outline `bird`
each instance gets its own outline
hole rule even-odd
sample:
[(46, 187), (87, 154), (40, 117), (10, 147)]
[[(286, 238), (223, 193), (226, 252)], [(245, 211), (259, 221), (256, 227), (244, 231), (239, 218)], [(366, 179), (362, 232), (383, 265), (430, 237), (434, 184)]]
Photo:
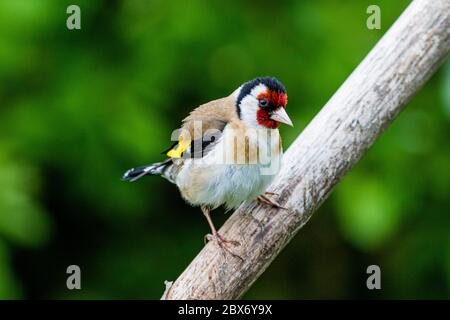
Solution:
[(133, 182), (145, 176), (159, 175), (177, 186), (183, 199), (192, 206), (200, 207), (212, 232), (205, 236), (205, 242), (215, 240), (220, 247), (234, 256), (240, 257), (228, 246), (240, 244), (239, 242), (226, 239), (219, 234), (211, 218), (210, 212), (223, 205), (226, 210), (235, 209), (246, 201), (257, 200), (261, 203), (285, 210), (272, 198), (276, 194), (265, 190), (280, 170), (283, 151), (279, 128), (280, 124), (294, 126), (286, 111), (287, 93), (283, 84), (274, 77), (267, 76), (255, 78), (242, 84), (228, 96), (202, 104), (193, 110), (182, 122), (181, 127), (172, 134), (174, 142), (172, 146), (162, 153), (168, 157), (163, 161), (130, 169), (123, 175), (122, 180)]

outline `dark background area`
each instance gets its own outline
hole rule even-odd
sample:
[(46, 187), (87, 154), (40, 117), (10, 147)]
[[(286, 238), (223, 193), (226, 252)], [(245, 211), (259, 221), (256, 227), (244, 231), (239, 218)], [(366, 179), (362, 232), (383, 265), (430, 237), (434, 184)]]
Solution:
[[(175, 186), (158, 177), (150, 177), (131, 184), (119, 180), (127, 168), (162, 160), (160, 153), (171, 144), (170, 136), (181, 120), (194, 106), (229, 94), (245, 81), (261, 75), (274, 75), (285, 84), (289, 97), (288, 111), (296, 127), (281, 127), (285, 149), (289, 145), (344, 81), (408, 4), (407, 0), (309, 1), (114, 1), (0, 0), (0, 298), (114, 299), (119, 298), (159, 299), (164, 289), (164, 280), (175, 280), (202, 247), (203, 237), (210, 230), (200, 210), (184, 204)], [(415, 97), (324, 204), (244, 297), (248, 299), (374, 298), (450, 298), (450, 166), (449, 130), (450, 112), (450, 67), (448, 62)], [(366, 267), (372, 264), (380, 265), (382, 274), (382, 290), (369, 291), (366, 287)], [(66, 287), (66, 267), (73, 263), (82, 269), (82, 290), (69, 291)], [(82, 30), (66, 29), (66, 7), (76, 3), (81, 7)], [(370, 30), (366, 27), (367, 7), (375, 3), (381, 7), (382, 30)], [(221, 209), (212, 216), (218, 225), (228, 218)]]

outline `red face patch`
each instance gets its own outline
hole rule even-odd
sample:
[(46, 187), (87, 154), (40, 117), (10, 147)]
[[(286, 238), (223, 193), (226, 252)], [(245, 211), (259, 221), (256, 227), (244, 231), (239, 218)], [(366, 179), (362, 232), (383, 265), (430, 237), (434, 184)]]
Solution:
[(277, 91), (267, 90), (266, 92), (260, 93), (257, 97), (257, 99), (267, 99), (269, 103), (272, 107), (272, 109), (278, 109), (278, 107), (282, 107), (286, 108), (287, 102), (287, 97), (286, 93)]
[(257, 99), (266, 99), (268, 102), (268, 108), (261, 108), (258, 110), (256, 115), (258, 124), (266, 128), (275, 129), (279, 127), (280, 123), (274, 120), (270, 119), (270, 112), (277, 109), (281, 107), (286, 108), (287, 102), (287, 97), (286, 93), (277, 91), (267, 90), (266, 92), (260, 93), (257, 97)]
[(270, 119), (270, 115), (268, 111), (263, 109), (259, 109), (257, 112), (257, 116), (256, 114), (258, 124), (264, 127), (271, 129), (277, 129), (280, 125), (280, 123), (274, 120)]

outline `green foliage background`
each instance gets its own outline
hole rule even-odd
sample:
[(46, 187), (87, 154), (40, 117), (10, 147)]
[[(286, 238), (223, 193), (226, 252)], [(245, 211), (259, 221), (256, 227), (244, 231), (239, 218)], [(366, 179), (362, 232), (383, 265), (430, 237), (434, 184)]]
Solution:
[[(237, 1), (163, 0), (139, 1), (120, 1), (0, 0), (0, 298), (133, 298), (156, 299), (163, 293), (163, 280), (174, 280), (201, 248), (208, 227), (200, 211), (185, 204), (174, 187), (161, 178), (150, 178), (131, 184), (120, 182), (121, 174), (130, 167), (161, 160), (160, 152), (170, 144), (170, 134), (193, 106), (228, 94), (245, 81), (260, 75), (275, 75), (286, 85), (289, 96), (288, 111), (297, 126), (281, 128), (286, 148), (320, 109), (409, 3), (405, 0)], [(449, 130), (450, 112), (450, 68), (448, 62), (420, 92), (298, 235), (247, 294), (245, 298), (450, 298), (450, 166)], [(82, 268), (82, 291), (70, 291), (65, 288), (66, 267), (75, 263)], [(366, 266), (377, 263), (382, 268), (382, 291), (366, 290)], [(66, 6), (79, 3), (82, 11), (82, 31), (69, 31), (66, 27)], [(368, 30), (366, 8), (371, 4), (379, 4), (382, 14), (382, 30)], [(213, 216), (218, 224), (227, 217), (220, 210)]]

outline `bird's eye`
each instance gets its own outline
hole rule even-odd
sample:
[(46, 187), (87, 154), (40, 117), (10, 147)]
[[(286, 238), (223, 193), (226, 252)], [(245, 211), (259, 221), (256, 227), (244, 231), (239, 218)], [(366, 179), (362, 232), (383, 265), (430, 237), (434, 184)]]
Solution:
[(268, 105), (268, 100), (266, 99), (259, 99), (259, 106), (265, 108), (263, 107), (267, 107)]

